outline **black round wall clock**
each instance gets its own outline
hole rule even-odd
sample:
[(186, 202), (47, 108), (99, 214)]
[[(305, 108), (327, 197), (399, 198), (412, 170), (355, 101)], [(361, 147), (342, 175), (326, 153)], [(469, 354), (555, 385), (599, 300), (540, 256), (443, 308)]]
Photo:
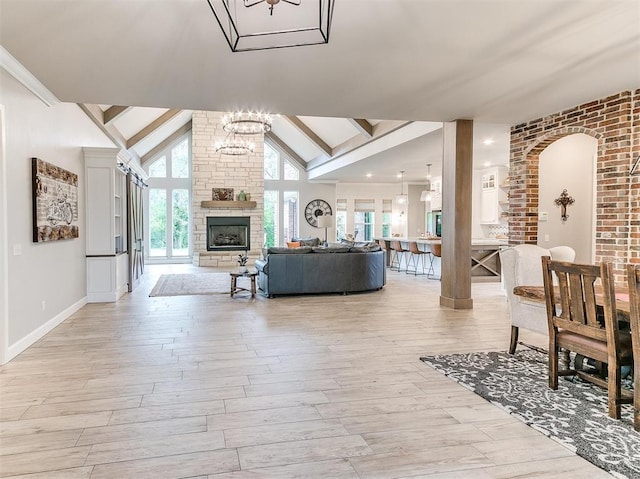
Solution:
[(326, 201), (319, 199), (315, 199), (308, 203), (305, 209), (305, 217), (307, 222), (312, 226), (317, 227), (318, 225), (317, 219), (319, 216), (332, 215), (332, 210), (330, 205)]

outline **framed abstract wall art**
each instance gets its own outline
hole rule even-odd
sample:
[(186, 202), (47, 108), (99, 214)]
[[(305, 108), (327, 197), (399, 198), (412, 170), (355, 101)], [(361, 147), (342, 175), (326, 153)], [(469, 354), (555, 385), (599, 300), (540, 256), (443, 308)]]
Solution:
[(234, 188), (212, 188), (212, 201), (234, 201)]
[(79, 238), (78, 215), (78, 178), (76, 174), (36, 158), (32, 158), (32, 191), (33, 213), (33, 242), (43, 242)]

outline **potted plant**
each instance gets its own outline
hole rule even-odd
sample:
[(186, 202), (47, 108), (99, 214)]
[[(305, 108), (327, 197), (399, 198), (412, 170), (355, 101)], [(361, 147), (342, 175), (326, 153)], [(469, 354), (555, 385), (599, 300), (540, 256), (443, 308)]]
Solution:
[(241, 273), (245, 273), (248, 271), (247, 264), (248, 259), (248, 255), (245, 252), (238, 255), (237, 264), (238, 262), (238, 272)]

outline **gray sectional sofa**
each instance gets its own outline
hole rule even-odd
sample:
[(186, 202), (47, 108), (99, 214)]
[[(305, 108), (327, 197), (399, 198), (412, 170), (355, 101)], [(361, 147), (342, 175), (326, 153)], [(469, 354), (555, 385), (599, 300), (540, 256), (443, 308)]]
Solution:
[(327, 247), (315, 246), (303, 246), (296, 248), (268, 248), (264, 260), (257, 260), (255, 264), (258, 274), (258, 285), (265, 296), (320, 293), (347, 293), (382, 289), (386, 282), (386, 266), (385, 251), (380, 249), (377, 244), (369, 245), (331, 245)]

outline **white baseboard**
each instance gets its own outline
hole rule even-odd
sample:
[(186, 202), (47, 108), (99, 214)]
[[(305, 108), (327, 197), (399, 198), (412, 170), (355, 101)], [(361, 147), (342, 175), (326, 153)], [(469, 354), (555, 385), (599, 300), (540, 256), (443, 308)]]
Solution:
[(7, 348), (7, 355), (2, 364), (5, 364), (32, 345), (77, 311), (87, 304), (87, 298), (83, 297), (82, 299), (73, 304), (29, 334)]

